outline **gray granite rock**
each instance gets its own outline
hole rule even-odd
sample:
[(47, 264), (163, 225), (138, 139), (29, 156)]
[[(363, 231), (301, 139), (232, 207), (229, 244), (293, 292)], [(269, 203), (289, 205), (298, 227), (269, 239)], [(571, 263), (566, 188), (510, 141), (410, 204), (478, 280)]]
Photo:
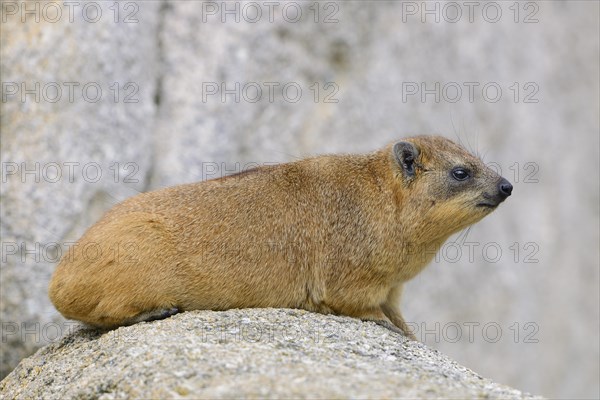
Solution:
[(533, 398), (533, 396), (491, 381), (460, 365), (438, 352), (377, 325), (346, 317), (325, 316), (300, 310), (256, 309), (220, 312), (204, 311), (187, 312), (165, 320), (139, 324), (103, 333), (92, 330), (77, 330), (57, 343), (49, 345), (23, 361), (0, 385), (0, 398), (44, 398), (48, 399), (81, 398), (113, 399), (118, 398), (481, 398)]

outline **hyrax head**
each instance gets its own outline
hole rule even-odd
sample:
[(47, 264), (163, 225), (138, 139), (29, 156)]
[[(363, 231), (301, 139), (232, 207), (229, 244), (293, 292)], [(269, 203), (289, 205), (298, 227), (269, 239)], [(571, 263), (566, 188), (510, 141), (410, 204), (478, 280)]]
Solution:
[(487, 166), (479, 159), (455, 143), (445, 138), (436, 136), (419, 136), (406, 139), (393, 145), (392, 151), (396, 166), (396, 178), (401, 182), (403, 195), (403, 208), (410, 220), (418, 221), (417, 231), (424, 237), (441, 239), (478, 221), (491, 212), (511, 194), (513, 187), (509, 182)]

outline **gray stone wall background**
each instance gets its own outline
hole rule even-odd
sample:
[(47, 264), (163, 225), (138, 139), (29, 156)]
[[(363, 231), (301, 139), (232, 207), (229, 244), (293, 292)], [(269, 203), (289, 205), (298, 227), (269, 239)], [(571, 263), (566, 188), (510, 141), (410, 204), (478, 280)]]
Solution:
[[(1, 66), (2, 97), (0, 112), (2, 177), (0, 223), (2, 250), (0, 318), (2, 322), (1, 375), (5, 375), (23, 358), (69, 328), (47, 299), (46, 287), (59, 255), (57, 243), (63, 250), (112, 205), (141, 191), (214, 177), (257, 164), (286, 161), (317, 153), (369, 151), (408, 134), (435, 133), (461, 140), (495, 166), (515, 185), (514, 195), (501, 208), (444, 248), (435, 263), (407, 285), (403, 302), (404, 316), (418, 327), (417, 337), (482, 375), (525, 391), (552, 397), (598, 397), (599, 325), (599, 5), (588, 1), (482, 2), (470, 7), (463, 2), (282, 2), (272, 7), (264, 2), (137, 1), (83, 2), (70, 10), (63, 2), (1, 2)], [(234, 90), (239, 82), (239, 103), (232, 92), (221, 97), (221, 83)], [(259, 85), (263, 95), (254, 103)]]

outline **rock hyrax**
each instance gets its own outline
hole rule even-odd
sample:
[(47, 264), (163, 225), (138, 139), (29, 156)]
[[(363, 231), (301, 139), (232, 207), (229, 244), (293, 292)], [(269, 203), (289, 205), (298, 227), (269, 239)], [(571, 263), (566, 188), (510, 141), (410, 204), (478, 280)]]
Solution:
[(478, 221), (490, 213), (511, 194), (512, 185), (483, 164), (481, 160), (450, 140), (435, 136), (416, 136), (390, 145), (372, 153), (360, 155), (326, 155), (273, 166), (263, 166), (239, 174), (203, 182), (176, 186), (137, 195), (113, 207), (67, 252), (56, 269), (49, 288), (49, 295), (56, 308), (67, 318), (106, 328), (164, 317), (180, 311), (201, 309), (216, 310), (256, 307), (298, 308), (326, 314), (339, 314), (376, 322), (411, 336), (398, 307), (403, 284), (422, 270), (450, 235)]

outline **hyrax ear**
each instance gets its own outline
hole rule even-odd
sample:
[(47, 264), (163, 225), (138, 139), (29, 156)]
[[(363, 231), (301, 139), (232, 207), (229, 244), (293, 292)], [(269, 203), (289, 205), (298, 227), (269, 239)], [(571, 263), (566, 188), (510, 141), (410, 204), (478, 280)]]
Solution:
[(416, 160), (419, 155), (419, 151), (412, 143), (408, 142), (397, 142), (393, 147), (394, 155), (405, 176), (411, 178), (415, 176), (415, 168)]

